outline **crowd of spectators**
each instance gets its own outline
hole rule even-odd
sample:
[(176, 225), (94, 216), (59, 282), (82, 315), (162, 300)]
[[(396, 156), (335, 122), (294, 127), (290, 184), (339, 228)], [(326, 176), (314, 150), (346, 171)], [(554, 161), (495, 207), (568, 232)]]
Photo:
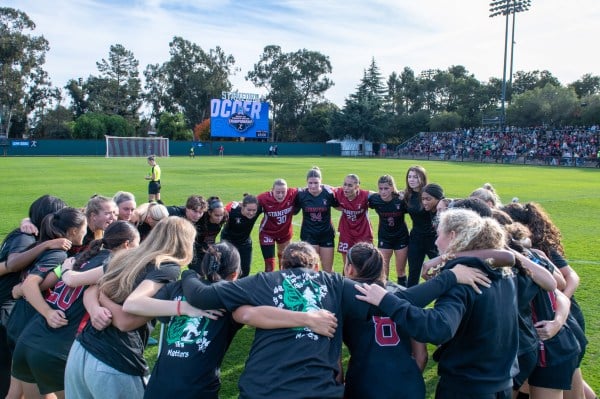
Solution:
[(598, 157), (600, 133), (600, 126), (589, 127), (568, 127), (556, 128), (534, 127), (525, 128), (507, 127), (501, 132), (497, 127), (460, 129), (450, 132), (439, 132), (421, 133), (403, 144), (397, 147), (395, 156), (404, 157), (462, 161), (466, 160), (486, 162), (509, 163), (530, 163), (552, 165), (580, 166), (600, 164)]

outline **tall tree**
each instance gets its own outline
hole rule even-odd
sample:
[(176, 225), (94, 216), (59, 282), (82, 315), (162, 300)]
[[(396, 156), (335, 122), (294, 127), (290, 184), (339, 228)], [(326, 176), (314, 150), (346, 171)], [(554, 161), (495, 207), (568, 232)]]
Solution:
[(281, 139), (294, 140), (298, 138), (298, 128), (303, 117), (309, 112), (313, 105), (323, 99), (323, 94), (334, 84), (326, 75), (331, 73), (332, 68), (328, 57), (318, 52), (302, 49), (292, 53), (283, 53), (280, 46), (270, 45), (265, 47), (259, 61), (254, 66), (253, 70), (249, 71), (246, 78), (258, 87), (266, 89), (267, 93), (267, 100), (271, 102), (274, 116), (274, 129), (271, 140)]
[(143, 97), (147, 103), (149, 103), (151, 110), (151, 116), (154, 120), (159, 121), (162, 112), (176, 112), (172, 97), (169, 94), (169, 85), (167, 80), (166, 67), (165, 65), (151, 64), (146, 67), (144, 72), (145, 80), (144, 93)]
[(335, 112), (339, 110), (336, 105), (328, 102), (323, 102), (313, 106), (310, 111), (305, 114), (300, 123), (299, 130), (299, 140), (302, 141), (323, 142), (328, 140), (332, 137), (329, 135), (332, 117)]
[(47, 40), (42, 36), (34, 36), (29, 33), (35, 29), (35, 25), (25, 12), (11, 8), (0, 7), (0, 134), (8, 135), (16, 133), (11, 132), (11, 125), (13, 120), (26, 121), (29, 113), (38, 106), (39, 101), (46, 101), (52, 91), (42, 88), (50, 86), (46, 72), (41, 68), (45, 62), (45, 55), (49, 48)]
[(131, 121), (137, 121), (138, 117), (138, 112), (141, 105), (141, 81), (139, 77), (139, 62), (135, 57), (133, 53), (120, 44), (111, 45), (108, 58), (96, 63), (100, 76), (98, 77), (90, 77), (88, 80), (88, 86), (89, 101), (95, 110), (114, 115), (119, 115)]
[(73, 115), (69, 109), (61, 105), (57, 105), (55, 108), (45, 112), (43, 116), (40, 117), (39, 123), (37, 123), (34, 129), (34, 133), (36, 137), (54, 139), (68, 139), (72, 138), (72, 134), (70, 125), (73, 123)]
[(587, 96), (582, 99), (580, 114), (580, 118), (581, 124), (590, 126), (593, 125), (600, 125), (600, 95), (597, 94), (593, 95)]
[(549, 84), (541, 88), (535, 88), (515, 97), (513, 101), (507, 110), (507, 119), (509, 123), (521, 126), (532, 126), (546, 124), (552, 126), (559, 126), (573, 123), (575, 119), (578, 105), (578, 100), (574, 90)]
[(578, 80), (568, 85), (570, 87), (574, 89), (576, 94), (579, 98), (583, 98), (600, 92), (600, 76), (595, 76), (588, 73), (584, 75)]
[(345, 106), (341, 112), (334, 114), (332, 125), (335, 137), (339, 138), (343, 138), (347, 136), (357, 139), (376, 141), (382, 141), (388, 133), (390, 114), (385, 112), (384, 107), (384, 101), (386, 92), (382, 77), (376, 64), (373, 58), (368, 69), (364, 70), (362, 78), (356, 90), (345, 102)]
[[(173, 104), (183, 112), (187, 126), (190, 128), (203, 121), (208, 115), (211, 98), (220, 98), (222, 91), (231, 91), (231, 84), (229, 80), (229, 75), (234, 72), (235, 59), (232, 55), (228, 55), (218, 46), (206, 52), (198, 45), (180, 37), (175, 37), (170, 43), (170, 58), (163, 67), (164, 71), (153, 71), (159, 80), (153, 85), (154, 89), (160, 92), (163, 87), (160, 82), (164, 75), (168, 89), (168, 94), (172, 98)], [(163, 104), (165, 110), (173, 112), (169, 104)]]
[(390, 76), (387, 83), (387, 88), (388, 92), (386, 102), (388, 106), (388, 110), (397, 115), (410, 114), (417, 112), (422, 108), (423, 101), (420, 87), (413, 70), (406, 66), (398, 76), (394, 71)]
[(87, 100), (87, 96), (86, 89), (82, 78), (76, 79), (78, 80), (72, 79), (70, 80), (65, 87), (68, 93), (71, 98), (71, 104), (70, 108), (76, 119), (88, 111), (90, 106)]
[(541, 71), (537, 70), (528, 72), (522, 71), (517, 71), (514, 75), (513, 84), (511, 90), (512, 95), (517, 95), (536, 88), (542, 88), (548, 84), (558, 87), (561, 86), (559, 80), (546, 70)]

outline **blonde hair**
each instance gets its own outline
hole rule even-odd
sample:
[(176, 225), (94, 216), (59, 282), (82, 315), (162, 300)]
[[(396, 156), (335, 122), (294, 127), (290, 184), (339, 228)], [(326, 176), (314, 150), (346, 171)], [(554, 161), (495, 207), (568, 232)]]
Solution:
[(485, 217), (484, 219), (472, 210), (456, 208), (451, 208), (441, 214), (438, 229), (448, 235), (452, 232), (456, 235), (450, 242), (446, 251), (447, 255), (462, 251), (480, 249), (502, 249), (506, 243), (505, 232), (498, 222), (491, 218)]
[(158, 222), (159, 221), (169, 216), (167, 208), (163, 205), (153, 202), (151, 203), (145, 203), (136, 208), (134, 213), (136, 216), (134, 217), (136, 225), (140, 225), (145, 222), (147, 217), (149, 217)]
[(118, 252), (111, 260), (104, 275), (99, 284), (100, 291), (117, 303), (123, 303), (127, 297), (133, 290), (134, 286), (146, 267), (150, 265), (156, 269), (163, 263), (175, 263), (181, 266), (187, 265), (193, 258), (196, 233), (195, 227), (184, 218), (173, 216), (162, 220), (154, 227), (148, 236), (138, 247), (125, 251)]
[(502, 206), (500, 199), (493, 186), (489, 183), (485, 183), (482, 187), (475, 190), (470, 194), (470, 198), (471, 197), (479, 198), (487, 203), (492, 204), (491, 207), (497, 208)]

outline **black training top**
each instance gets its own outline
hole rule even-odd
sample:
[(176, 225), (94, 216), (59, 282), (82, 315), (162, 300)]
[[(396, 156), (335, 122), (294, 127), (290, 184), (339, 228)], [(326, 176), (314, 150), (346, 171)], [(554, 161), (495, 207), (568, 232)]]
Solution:
[[(62, 310), (65, 314), (68, 324), (59, 328), (53, 328), (48, 325), (45, 318), (41, 314), (37, 313), (29, 323), (22, 333), (18, 344), (23, 344), (37, 350), (57, 357), (66, 361), (69, 352), (81, 321), (86, 314), (85, 308), (83, 304), (83, 294), (87, 286), (82, 286), (73, 288), (68, 286), (62, 281), (58, 281), (52, 292), (46, 297), (46, 301), (51, 308)], [(104, 265), (110, 255), (110, 250), (102, 250), (82, 266), (78, 271), (87, 271)]]
[[(167, 319), (165, 332), (163, 336), (162, 349), (154, 366), (150, 380), (144, 395), (144, 399), (182, 398), (216, 398), (220, 387), (220, 366), (223, 358), (235, 334), (243, 326), (232, 320), (231, 313), (227, 313), (216, 321), (201, 317), (174, 316)], [(164, 286), (154, 297), (158, 299), (169, 300), (184, 300), (181, 282), (177, 281)]]
[(235, 245), (239, 245), (251, 243), (251, 238), (250, 236), (253, 228), (259, 216), (262, 211), (260, 206), (258, 206), (258, 210), (253, 218), (248, 218), (242, 214), (242, 205), (236, 202), (227, 204), (225, 208), (229, 215), (228, 222), (223, 227), (221, 234), (221, 239), (229, 242)]
[[(343, 339), (351, 354), (346, 375), (344, 398), (359, 399), (370, 397), (385, 399), (416, 399), (425, 397), (425, 387), (423, 377), (413, 357), (410, 337), (402, 327), (380, 310), (377, 309), (365, 319), (350, 317), (343, 323)], [(424, 306), (455, 285), (457, 280), (452, 272), (444, 271), (436, 278), (408, 289), (389, 282), (385, 286), (389, 292), (407, 300), (416, 306)]]
[(411, 234), (430, 235), (435, 235), (436, 231), (433, 225), (433, 214), (430, 212), (424, 209), (421, 203), (420, 194), (413, 192), (407, 204), (407, 209), (412, 221), (412, 225)]
[(231, 311), (244, 304), (277, 306), (285, 309), (305, 312), (320, 309), (326, 309), (334, 313), (339, 321), (334, 338), (330, 339), (318, 335), (306, 328), (264, 330), (257, 329), (247, 362), (239, 381), (240, 398), (342, 398), (344, 386), (335, 380), (339, 372), (338, 363), (341, 354), (342, 322), (348, 314), (364, 319), (369, 309), (369, 305), (355, 298), (354, 282), (339, 275), (299, 268), (252, 275), (233, 282), (217, 283), (207, 287), (199, 281), (192, 271), (185, 272), (182, 281), (185, 296), (192, 305), (202, 308), (224, 308)]
[(447, 263), (445, 269), (450, 268), (459, 263), (482, 269), (492, 281), (491, 288), (482, 288), (482, 294), (477, 294), (470, 286), (458, 285), (453, 287), (439, 298), (432, 309), (423, 309), (415, 307), (393, 295), (387, 294), (379, 305), (395, 322), (402, 325), (410, 335), (420, 342), (429, 342), (442, 345), (434, 353), (434, 360), (438, 361), (439, 388), (459, 394), (479, 395), (496, 393), (513, 387), (511, 371), (517, 356), (518, 338), (516, 292), (514, 276), (503, 269), (493, 269), (480, 259), (467, 257), (461, 257)]
[[(0, 261), (6, 261), (6, 260), (10, 254), (23, 252), (35, 244), (36, 240), (34, 236), (29, 234), (23, 233), (19, 230), (15, 230), (8, 235), (2, 245), (1, 251), (4, 255)], [(12, 294), (12, 288), (21, 282), (23, 273), (20, 271), (6, 274), (0, 277), (0, 306), (8, 302), (13, 301)]]
[[(143, 351), (149, 335), (149, 330), (146, 324), (134, 330), (126, 332), (120, 330), (112, 325), (101, 331), (97, 330), (89, 322), (77, 338), (82, 346), (92, 355), (104, 363), (125, 374), (141, 376), (147, 374), (148, 370), (147, 364), (143, 356)], [(168, 283), (174, 281), (178, 278), (180, 271), (179, 265), (172, 263), (165, 263), (156, 268), (153, 264), (149, 264), (137, 279), (134, 285), (134, 289), (144, 280), (151, 280), (158, 283)]]

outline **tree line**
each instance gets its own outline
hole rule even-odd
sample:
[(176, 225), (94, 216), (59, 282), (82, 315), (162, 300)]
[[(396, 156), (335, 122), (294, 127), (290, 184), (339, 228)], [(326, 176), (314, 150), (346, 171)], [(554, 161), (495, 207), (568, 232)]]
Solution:
[[(140, 76), (140, 65), (133, 52), (118, 44), (111, 45), (106, 58), (96, 62), (98, 74), (71, 79), (64, 88), (55, 88), (43, 66), (50, 47), (45, 37), (34, 35), (35, 24), (24, 11), (0, 7), (0, 135), (15, 137), (97, 139), (107, 134), (119, 136), (144, 136), (150, 129), (174, 140), (209, 139), (209, 111), (211, 98), (221, 98), (221, 91), (232, 91), (230, 75), (241, 72), (235, 65), (235, 58), (218, 46), (210, 50), (176, 35), (169, 44), (169, 59), (163, 63), (147, 65)], [(302, 49), (287, 53), (276, 45), (267, 45), (245, 78), (266, 92), (265, 100), (269, 102), (272, 110), (271, 139), (275, 141), (321, 141), (349, 136), (380, 142), (398, 143), (420, 131), (447, 131), (462, 127), (471, 127), (498, 121), (502, 87), (501, 79), (491, 78), (486, 82), (480, 81), (462, 65), (451, 66), (444, 70), (426, 70), (417, 74), (409, 66), (384, 78), (374, 58), (357, 81), (356, 91), (349, 94), (341, 108), (327, 100), (325, 92), (335, 84), (331, 79), (332, 67), (329, 57), (317, 51)], [(547, 70), (516, 72), (507, 88), (507, 123), (516, 126), (600, 125), (600, 76), (585, 74), (577, 81), (564, 85)]]

